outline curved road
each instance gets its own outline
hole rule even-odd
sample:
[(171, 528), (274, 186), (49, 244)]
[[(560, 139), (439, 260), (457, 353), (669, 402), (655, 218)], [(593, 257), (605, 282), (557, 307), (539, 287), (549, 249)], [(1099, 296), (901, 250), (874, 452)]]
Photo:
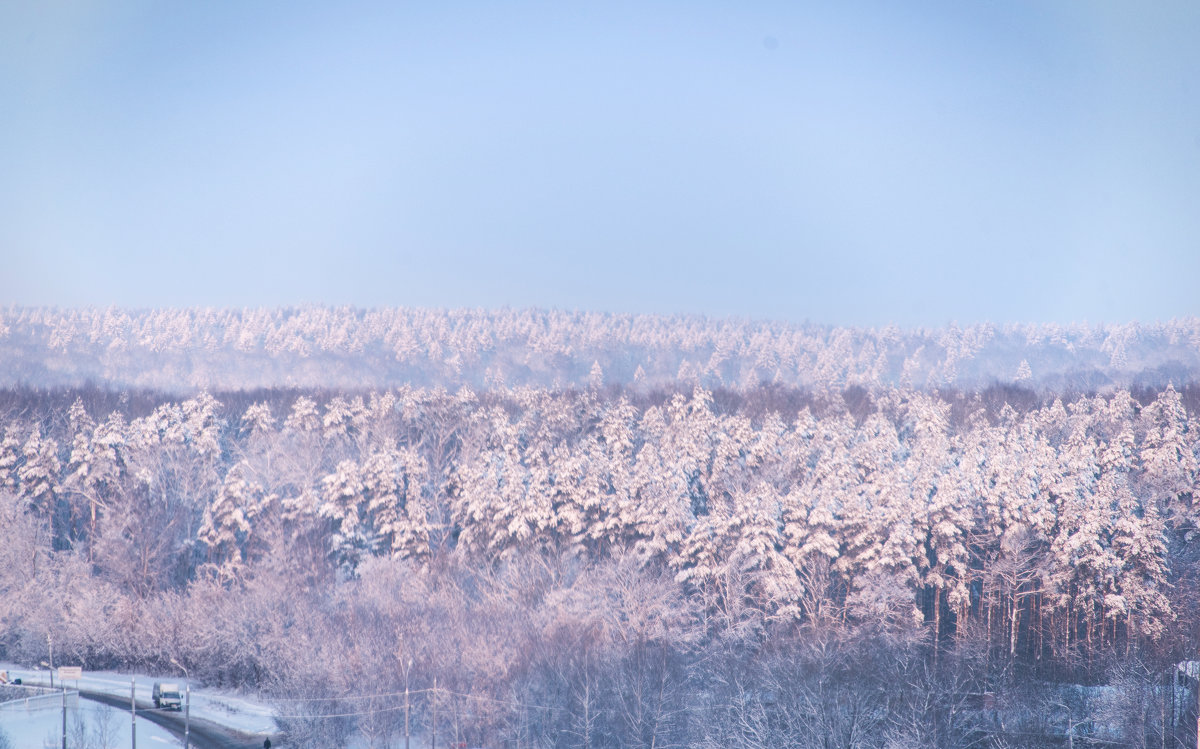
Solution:
[[(190, 718), (190, 744), (198, 749), (262, 749), (263, 740), (252, 735), (245, 734), (204, 719)], [(149, 703), (137, 702), (138, 718), (151, 721), (167, 729), (182, 739), (184, 735), (184, 716), (182, 712), (169, 711), (154, 709)], [(130, 704), (128, 699), (109, 694), (82, 689), (78, 691), (83, 698), (124, 710), (128, 710)]]
[[(247, 734), (209, 720), (191, 717), (189, 730), (190, 744), (198, 749), (263, 749), (263, 735)], [(150, 703), (136, 701), (137, 717), (154, 723), (170, 731), (182, 740), (184, 736), (184, 713), (157, 709)], [(80, 697), (125, 711), (129, 710), (130, 700), (126, 697), (90, 690), (84, 688), (77, 690)], [(47, 687), (46, 683), (25, 677), (25, 685), (32, 687)], [(279, 747), (276, 735), (271, 737), (273, 747)]]

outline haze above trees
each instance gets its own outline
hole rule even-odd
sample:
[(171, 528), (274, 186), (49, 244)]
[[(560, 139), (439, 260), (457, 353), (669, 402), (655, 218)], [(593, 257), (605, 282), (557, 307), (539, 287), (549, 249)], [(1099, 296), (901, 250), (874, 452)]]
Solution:
[(536, 310), (460, 310), (324, 308), (219, 310), (210, 308), (130, 310), (112, 308), (60, 309), (12, 307), (0, 311), (0, 384), (46, 387), (92, 384), (113, 388), (241, 390), (276, 387), (382, 389), (401, 385), (486, 388), (523, 385), (557, 388), (589, 385), (595, 364), (610, 384), (664, 386), (677, 382), (743, 390), (764, 383), (811, 388), (882, 387), (979, 389), (997, 383), (1019, 382), (1026, 386), (1085, 392), (1110, 386), (1181, 386), (1193, 382), (1200, 367), (1200, 318), (1183, 318), (1155, 324), (1095, 325), (976, 325), (914, 330), (857, 328), (682, 316), (622, 315)]

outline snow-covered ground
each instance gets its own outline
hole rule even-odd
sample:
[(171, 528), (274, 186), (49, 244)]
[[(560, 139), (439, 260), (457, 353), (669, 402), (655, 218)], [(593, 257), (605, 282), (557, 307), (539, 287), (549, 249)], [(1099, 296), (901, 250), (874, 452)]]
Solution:
[[(190, 716), (194, 719), (204, 720), (248, 734), (265, 736), (274, 735), (277, 731), (270, 707), (229, 691), (199, 687), (193, 683), (190, 695)], [(185, 678), (98, 671), (85, 673), (79, 681), (67, 680), (67, 687), (108, 694), (128, 700), (132, 682), (138, 703), (151, 703), (153, 684), (157, 682), (174, 682), (183, 690), (187, 682)], [(0, 663), (0, 670), (7, 670), (10, 681), (19, 678), (27, 685), (48, 686), (50, 673), (45, 670), (30, 670), (11, 664)], [(27, 721), (18, 721), (18, 713), (7, 714), (0, 711), (0, 726), (11, 736), (14, 747), (40, 746), (45, 734), (25, 734), (36, 741), (17, 741), (9, 727), (10, 719), (14, 727)], [(138, 739), (143, 738), (143, 731), (156, 731), (174, 746), (180, 745), (166, 730), (143, 720), (138, 720)], [(48, 726), (58, 720), (55, 735), (61, 737), (61, 704), (54, 701), (53, 717), (46, 719)], [(129, 712), (116, 712), (125, 718), (114, 721), (123, 725), (125, 745), (129, 742)], [(105, 707), (85, 700), (79, 705), (82, 710)], [(158, 739), (148, 738), (152, 746), (161, 745)], [(59, 683), (56, 675), (55, 686)]]

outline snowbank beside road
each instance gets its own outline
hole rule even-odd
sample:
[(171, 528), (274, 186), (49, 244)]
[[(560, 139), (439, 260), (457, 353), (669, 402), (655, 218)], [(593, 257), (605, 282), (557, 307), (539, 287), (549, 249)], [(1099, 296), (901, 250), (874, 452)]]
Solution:
[[(271, 707), (230, 691), (198, 687), (193, 682), (190, 694), (190, 718), (207, 721), (245, 734), (271, 736), (278, 732)], [(182, 689), (187, 683), (186, 679), (176, 676), (156, 676), (105, 671), (85, 672), (79, 681), (69, 680), (65, 683), (69, 689), (79, 689), (129, 699), (132, 679), (139, 711), (146, 709), (143, 705), (152, 705), (152, 688), (155, 681), (168, 681), (178, 683)], [(24, 684), (35, 686), (50, 686), (50, 673), (45, 670), (30, 670), (14, 664), (0, 663), (0, 670), (7, 670), (10, 680), (21, 679)], [(54, 681), (56, 687), (60, 684), (56, 675)]]

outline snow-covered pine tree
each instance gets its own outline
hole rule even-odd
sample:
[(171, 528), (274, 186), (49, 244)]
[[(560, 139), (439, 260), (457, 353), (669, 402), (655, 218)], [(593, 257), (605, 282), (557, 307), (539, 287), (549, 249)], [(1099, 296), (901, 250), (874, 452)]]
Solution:
[(1140, 487), (1158, 506), (1158, 513), (1172, 525), (1194, 529), (1200, 526), (1200, 503), (1196, 502), (1197, 483), (1200, 478), (1200, 461), (1195, 451), (1198, 441), (1192, 430), (1180, 395), (1171, 384), (1158, 397), (1142, 411), (1139, 425), (1143, 434), (1138, 460), (1140, 467)]
[(847, 602), (850, 612), (859, 617), (884, 621), (896, 626), (909, 626), (922, 619), (914, 597), (921, 576), (915, 562), (922, 544), (921, 529), (915, 526), (920, 513), (912, 504), (912, 492), (903, 484), (902, 465), (898, 463), (901, 447), (894, 423), (883, 413), (874, 413), (866, 418), (851, 449), (851, 458), (856, 475), (856, 488), (843, 505), (843, 553), (834, 567), (845, 576), (851, 589)]
[(431, 554), (429, 509), (422, 492), (427, 483), (428, 464), (412, 447), (399, 449), (393, 448), (376, 449), (364, 462), (361, 473), (366, 500), (366, 510), (382, 543), (393, 555), (403, 558), (426, 558)]
[(295, 401), (285, 423), (285, 427), (300, 432), (312, 432), (318, 430), (321, 423), (315, 401), (305, 396), (300, 396)]
[(955, 607), (968, 597), (967, 580), (969, 561), (966, 539), (971, 523), (967, 494), (958, 487), (951, 473), (956, 460), (949, 431), (949, 404), (928, 394), (914, 393), (907, 403), (905, 422), (910, 433), (907, 442), (908, 452), (903, 469), (911, 492), (910, 502), (916, 515), (913, 532), (923, 547), (914, 565), (923, 575), (923, 584), (934, 592), (932, 607), (934, 639), (939, 636), (943, 603)]
[(1090, 399), (1082, 398), (1071, 406), (1069, 434), (1058, 450), (1060, 465), (1057, 485), (1051, 487), (1057, 506), (1057, 522), (1051, 542), (1051, 570), (1048, 576), (1056, 607), (1068, 617), (1066, 630), (1070, 639), (1083, 636), (1089, 649), (1097, 634), (1099, 608), (1119, 561), (1113, 556), (1110, 542), (1113, 521), (1112, 506), (1098, 495), (1101, 472), (1101, 447), (1089, 430), (1095, 418)]
[(355, 460), (347, 459), (339, 462), (333, 472), (325, 475), (322, 481), (321, 502), (316, 512), (319, 516), (328, 519), (331, 525), (329, 540), (331, 554), (345, 575), (353, 577), (362, 561), (378, 549), (379, 539), (365, 515), (364, 494), (365, 490), (361, 468)]
[(249, 478), (250, 471), (246, 463), (242, 462), (234, 466), (226, 475), (220, 490), (205, 509), (196, 537), (207, 546), (208, 552), (208, 562), (219, 580), (226, 583), (239, 579), (243, 573), (247, 559), (247, 552), (254, 531), (253, 522), (271, 499), (264, 495), (262, 486)]
[(49, 518), (54, 513), (59, 472), (61, 465), (58, 455), (58, 446), (55, 440), (43, 437), (39, 427), (34, 427), (22, 448), (22, 461), (17, 473), (21, 496), (32, 510)]
[(465, 548), (476, 552), (486, 550), (496, 554), (508, 554), (518, 546), (548, 540), (542, 536), (553, 528), (555, 519), (552, 493), (547, 481), (548, 472), (539, 460), (531, 467), (523, 459), (528, 452), (520, 424), (512, 422), (502, 407), (491, 407), (474, 418), (458, 473), (457, 489), (453, 502), (454, 522), (460, 529), (459, 541)]
[(797, 482), (783, 499), (783, 513), (785, 550), (804, 587), (803, 611), (810, 620), (821, 620), (831, 615), (838, 602), (827, 594), (835, 587), (829, 573), (842, 555), (843, 507), (856, 489), (858, 475), (851, 459), (850, 451), (854, 436), (854, 424), (848, 414), (842, 413), (819, 421), (806, 409), (800, 413), (794, 427), (789, 460), (802, 471)]
[(1110, 541), (1115, 567), (1105, 581), (1107, 585), (1102, 600), (1105, 618), (1112, 622), (1112, 643), (1118, 640), (1117, 625), (1125, 625), (1126, 652), (1135, 637), (1143, 636), (1157, 639), (1164, 630), (1164, 623), (1171, 615), (1166, 591), (1169, 587), (1165, 526), (1154, 498), (1140, 499), (1132, 492), (1131, 481), (1135, 452), (1133, 421), (1125, 412), (1117, 415), (1119, 430), (1101, 453), (1101, 476), (1096, 495), (1100, 503), (1110, 508), (1113, 516)]
[(66, 499), (71, 509), (71, 519), (68, 530), (73, 542), (79, 540), (83, 533), (83, 526), (89, 529), (89, 537), (94, 537), (98, 505), (100, 501), (97, 483), (99, 477), (92, 472), (96, 461), (92, 445), (95, 429), (95, 424), (85, 410), (81, 398), (76, 398), (68, 413), (68, 425), (71, 435), (71, 446), (67, 463), (58, 489)]
[(276, 427), (276, 420), (273, 415), (269, 403), (257, 402), (248, 407), (242, 417), (243, 429), (251, 439), (263, 440), (274, 434)]
[(18, 471), (22, 461), (21, 441), (18, 436), (17, 426), (11, 423), (6, 426), (3, 438), (0, 442), (0, 489), (5, 489), (15, 491), (19, 484)]
[(748, 492), (735, 494), (733, 504), (735, 511), (729, 520), (726, 532), (735, 542), (723, 563), (736, 569), (748, 582), (746, 593), (762, 607), (768, 618), (789, 621), (798, 620), (802, 614), (803, 585), (789, 555), (785, 554), (786, 542), (783, 523), (782, 500), (775, 488), (762, 481)]
[[(670, 431), (680, 428), (678, 420), (667, 421), (661, 408), (647, 408), (638, 426), (644, 442), (636, 454), (630, 476), (631, 492), (620, 510), (622, 527), (626, 530), (627, 543), (631, 542), (634, 554), (644, 565), (652, 560), (671, 561), (695, 519), (691, 506), (691, 489), (688, 476), (679, 466), (679, 455), (669, 447), (679, 440), (679, 436), (667, 436)], [(675, 566), (687, 566), (686, 562)]]

